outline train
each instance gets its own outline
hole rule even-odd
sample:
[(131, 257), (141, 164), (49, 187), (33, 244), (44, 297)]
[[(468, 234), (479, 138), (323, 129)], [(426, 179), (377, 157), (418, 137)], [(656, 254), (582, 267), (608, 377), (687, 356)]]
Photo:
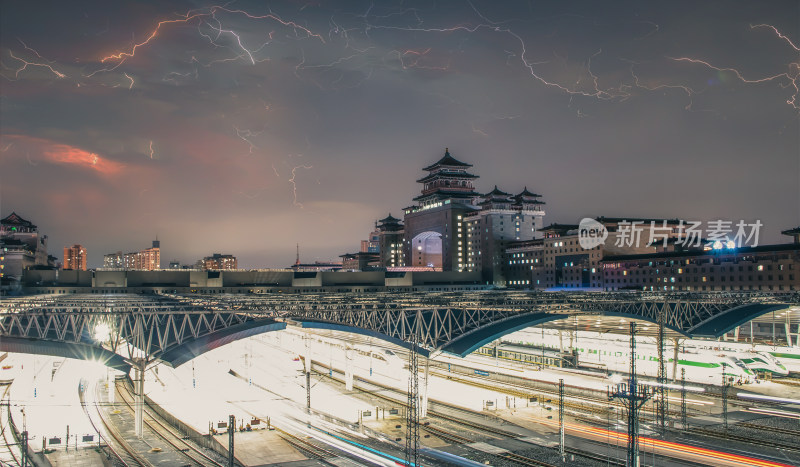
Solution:
[[(540, 366), (552, 366), (596, 369), (612, 373), (628, 373), (630, 368), (629, 339), (622, 335), (612, 335), (581, 331), (560, 334), (555, 330), (537, 330), (519, 331), (504, 337), (501, 342), (480, 348), (478, 353)], [(766, 376), (781, 377), (789, 374), (792, 367), (782, 363), (786, 358), (775, 355), (800, 355), (797, 349), (792, 348), (769, 350), (747, 344), (696, 340), (681, 340), (675, 362), (673, 346), (669, 345), (664, 349), (664, 354), (668, 379), (679, 380), (682, 373), (688, 382), (708, 384), (720, 384), (724, 380), (729, 383), (749, 384)], [(657, 345), (652, 338), (637, 339), (637, 374), (652, 377), (657, 377), (659, 364)]]

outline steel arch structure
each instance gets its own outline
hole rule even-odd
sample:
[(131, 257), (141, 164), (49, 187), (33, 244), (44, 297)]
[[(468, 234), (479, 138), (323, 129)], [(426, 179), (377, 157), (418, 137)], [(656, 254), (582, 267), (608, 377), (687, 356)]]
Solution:
[(364, 294), (348, 293), (247, 295), (81, 295), (33, 296), (5, 299), (0, 304), (0, 351), (34, 351), (38, 342), (51, 353), (56, 343), (72, 348), (70, 357), (76, 347), (103, 349), (107, 358), (118, 354), (130, 362), (159, 360), (177, 366), (204, 352), (238, 339), (295, 325), (307, 328), (325, 328), (367, 334), (401, 345), (410, 341), (412, 329), (418, 329), (418, 341), (422, 352), (443, 351), (464, 355), (475, 349), (478, 344), (531, 325), (574, 316), (618, 316), (656, 322), (660, 313), (664, 313), (667, 328), (688, 336), (694, 331), (717, 333), (747, 317), (800, 303), (800, 294), (742, 293), (647, 293), (476, 291), (434, 293), (412, 293), (390, 292)]

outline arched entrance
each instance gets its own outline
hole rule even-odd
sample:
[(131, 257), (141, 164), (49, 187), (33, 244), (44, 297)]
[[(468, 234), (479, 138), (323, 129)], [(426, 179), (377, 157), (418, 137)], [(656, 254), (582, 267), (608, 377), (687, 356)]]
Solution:
[(431, 231), (427, 231), (419, 234), (412, 239), (411, 246), (411, 266), (423, 267), (442, 268), (443, 261), (442, 254), (442, 237), (440, 233)]

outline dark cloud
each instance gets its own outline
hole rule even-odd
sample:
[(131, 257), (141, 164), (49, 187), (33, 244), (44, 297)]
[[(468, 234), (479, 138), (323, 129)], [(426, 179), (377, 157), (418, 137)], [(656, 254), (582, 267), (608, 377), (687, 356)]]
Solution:
[(479, 189), (527, 187), (546, 196), (548, 222), (573, 222), (585, 215), (682, 217), (688, 219), (762, 219), (765, 241), (779, 241), (779, 230), (800, 224), (800, 176), (797, 87), (800, 58), (797, 2), (397, 2), (236, 2), (228, 5), (191, 2), (87, 2), (3, 3), (1, 12), (0, 190), (2, 215), (14, 210), (40, 224), (57, 253), (62, 245), (80, 243), (88, 247), (90, 264), (97, 266), (106, 252), (144, 248), (157, 233), (162, 242), (165, 262), (174, 257), (189, 262), (212, 252), (236, 253), (242, 266), (282, 266), (292, 263), (295, 243), (301, 243), (305, 260), (326, 260), (356, 249), (375, 219), (410, 205), (422, 167), (438, 158), (446, 145), (459, 158), (475, 165)]

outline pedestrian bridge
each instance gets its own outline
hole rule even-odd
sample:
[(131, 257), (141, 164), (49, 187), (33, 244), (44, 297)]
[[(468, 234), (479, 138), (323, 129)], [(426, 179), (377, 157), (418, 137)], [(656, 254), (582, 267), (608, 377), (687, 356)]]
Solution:
[(672, 337), (717, 337), (759, 316), (800, 305), (800, 294), (765, 293), (544, 292), (493, 291), (284, 294), (198, 294), (40, 295), (6, 298), (0, 303), (0, 351), (53, 355), (102, 361), (107, 365), (125, 371), (134, 363), (158, 361), (173, 366), (178, 366), (205, 352), (239, 339), (292, 326), (308, 329), (325, 329), (366, 335), (407, 347), (415, 340), (419, 353), (443, 352), (464, 356), (491, 341), (516, 330), (545, 323), (561, 328), (625, 333), (624, 321), (634, 319), (644, 321), (641, 333), (656, 335), (663, 321), (665, 332)]

